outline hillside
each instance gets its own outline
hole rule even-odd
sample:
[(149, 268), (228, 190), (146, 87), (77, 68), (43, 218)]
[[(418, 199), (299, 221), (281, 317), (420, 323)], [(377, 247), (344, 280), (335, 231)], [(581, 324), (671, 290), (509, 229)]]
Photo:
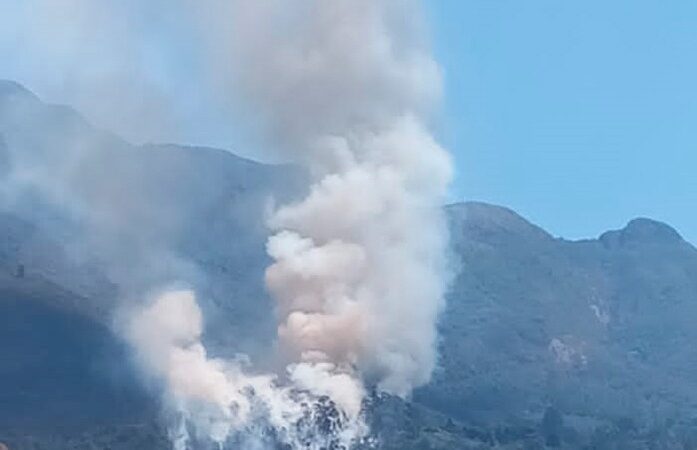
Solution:
[(624, 229), (607, 232), (597, 239), (574, 241), (556, 239), (506, 208), (474, 203), (448, 206), (455, 257), (459, 268), (442, 322), (441, 367), (431, 384), (417, 393), (416, 400), (465, 421), (488, 425), (519, 420), (539, 422), (550, 407), (567, 416), (566, 423), (587, 427), (621, 423), (664, 429), (666, 423), (694, 419), (697, 390), (694, 377), (697, 356), (691, 343), (697, 337), (691, 319), (697, 316), (697, 250), (667, 225), (647, 219), (632, 220)]
[[(289, 199), (299, 192), (303, 175), (292, 167), (264, 165), (222, 150), (171, 145), (135, 146), (95, 128), (69, 108), (46, 104), (16, 83), (0, 82), (0, 359), (0, 438), (13, 448), (148, 448), (167, 448), (157, 417), (157, 403), (131, 367), (126, 349), (112, 331), (116, 302), (170, 279), (183, 278), (200, 290), (207, 319), (207, 342), (217, 355), (272, 346), (274, 316), (261, 278), (266, 267), (264, 213), (272, 198)], [(542, 448), (545, 444), (570, 448), (689, 448), (697, 412), (697, 351), (691, 343), (697, 339), (697, 250), (668, 225), (643, 218), (594, 239), (570, 241), (554, 237), (507, 208), (479, 203), (463, 203), (445, 207), (451, 229), (453, 281), (441, 320), (440, 365), (431, 383), (417, 391), (410, 403), (387, 397), (373, 399), (369, 417), (385, 448), (443, 449), (480, 448)]]

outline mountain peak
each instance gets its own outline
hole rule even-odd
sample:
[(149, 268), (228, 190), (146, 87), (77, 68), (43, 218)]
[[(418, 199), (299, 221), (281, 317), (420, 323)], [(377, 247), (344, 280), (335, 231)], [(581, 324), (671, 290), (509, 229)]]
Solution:
[(630, 221), (624, 228), (617, 230), (609, 231), (600, 236), (600, 241), (607, 245), (617, 245), (622, 246), (627, 244), (674, 243), (683, 242), (683, 238), (674, 228), (662, 222), (647, 218), (637, 218)]
[(533, 224), (509, 208), (482, 202), (469, 201), (448, 205), (446, 209), (452, 221), (459, 227), (465, 227), (475, 232), (489, 234), (506, 234), (524, 236), (529, 238), (546, 240), (552, 237), (541, 228)]
[(643, 237), (659, 239), (663, 241), (681, 241), (682, 239), (681, 235), (673, 228), (665, 223), (647, 218), (637, 218), (630, 221), (624, 229), (625, 235), (631, 238), (645, 238)]

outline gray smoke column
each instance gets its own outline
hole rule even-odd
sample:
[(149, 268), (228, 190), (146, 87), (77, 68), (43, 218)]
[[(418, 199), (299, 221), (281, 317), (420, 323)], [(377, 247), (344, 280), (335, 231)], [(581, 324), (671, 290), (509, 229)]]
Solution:
[(447, 235), (440, 209), (451, 175), (451, 159), (428, 132), (428, 115), (441, 93), (440, 72), (423, 40), (418, 3), (401, 0), (317, 0), (234, 2), (229, 13), (230, 53), (228, 77), (257, 115), (274, 148), (306, 166), (314, 178), (308, 197), (296, 203), (282, 206), (272, 213), (269, 224), (274, 233), (266, 246), (275, 263), (267, 270), (267, 284), (278, 303), (279, 341), (291, 361), (307, 364), (331, 363), (334, 371), (351, 373), (376, 384), (382, 390), (403, 396), (428, 380), (435, 363), (436, 320), (442, 305), (446, 281), (445, 254)]
[[(450, 157), (436, 142), (428, 129), (429, 116), (441, 92), (440, 72), (423, 39), (418, 4), (405, 0), (270, 0), (192, 3), (192, 14), (200, 19), (215, 81), (237, 101), (243, 101), (269, 145), (281, 155), (307, 168), (312, 181), (305, 199), (273, 209), (267, 221), (272, 233), (266, 248), (274, 263), (266, 270), (267, 287), (277, 301), (278, 341), (286, 370), (281, 377), (254, 375), (239, 362), (210, 359), (200, 341), (202, 322), (193, 292), (172, 290), (154, 298), (148, 307), (134, 316), (129, 332), (145, 366), (165, 381), (173, 404), (183, 419), (177, 446), (186, 448), (191, 427), (221, 444), (241, 434), (254, 435), (255, 424), (264, 423), (281, 434), (280, 440), (292, 445), (308, 441), (297, 435), (309, 408), (328, 397), (343, 419), (335, 431), (346, 444), (364, 434), (360, 419), (366, 384), (402, 397), (428, 381), (436, 362), (436, 321), (442, 308), (447, 279), (446, 257), (447, 233), (441, 208), (452, 173)], [(312, 448), (323, 448), (319, 440)]]

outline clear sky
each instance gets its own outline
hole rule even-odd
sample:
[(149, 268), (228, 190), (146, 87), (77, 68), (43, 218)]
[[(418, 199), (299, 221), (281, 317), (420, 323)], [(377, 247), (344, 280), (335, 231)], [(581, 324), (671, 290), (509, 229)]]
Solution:
[[(633, 217), (646, 216), (670, 223), (692, 242), (697, 242), (697, 6), (696, 0), (425, 0), (436, 55), (445, 70), (446, 96), (438, 134), (455, 156), (459, 172), (452, 190), (452, 200), (480, 200), (508, 206), (555, 235), (571, 238), (594, 237), (605, 230), (622, 226)], [(14, 78), (50, 101), (71, 103), (104, 127), (119, 128), (113, 109), (123, 116), (138, 114), (142, 128), (117, 130), (128, 136), (146, 135), (155, 140), (172, 140), (224, 146), (244, 154), (245, 140), (207, 94), (196, 89), (200, 81), (195, 52), (187, 37), (176, 33), (177, 14), (162, 1), (121, 0), (113, 5), (139, 5), (137, 18), (125, 6), (115, 9), (121, 20), (114, 21), (102, 8), (67, 8), (60, 14), (39, 15), (31, 5), (45, 0), (13, 0), (0, 4), (0, 78)], [(80, 95), (85, 86), (106, 76), (118, 87), (119, 97), (95, 103), (95, 91)], [(132, 84), (130, 74), (147, 67), (147, 76)], [(98, 5), (94, 0), (65, 0), (76, 4)], [(93, 62), (86, 71), (84, 60)], [(93, 32), (81, 32), (83, 25)]]
[(453, 191), (455, 197), (484, 200), (508, 206), (557, 235), (573, 238), (592, 237), (609, 228), (618, 228), (634, 216), (646, 216), (668, 222), (694, 243), (697, 239), (697, 2), (690, 0), (562, 0), (477, 0), (435, 1), (428, 2), (437, 56), (445, 69), (447, 94), (443, 139), (457, 157), (458, 179)]

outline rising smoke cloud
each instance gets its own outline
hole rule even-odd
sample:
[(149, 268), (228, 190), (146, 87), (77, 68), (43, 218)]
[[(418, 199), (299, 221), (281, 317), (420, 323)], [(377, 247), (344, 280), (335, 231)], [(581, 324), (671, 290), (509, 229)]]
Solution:
[(205, 25), (214, 30), (216, 40), (229, 41), (228, 56), (216, 70), (255, 112), (274, 147), (309, 169), (314, 180), (306, 199), (278, 208), (268, 221), (275, 234), (268, 242), (268, 253), (276, 260), (267, 273), (267, 284), (278, 302), (279, 340), (292, 359), (309, 363), (331, 361), (343, 370), (354, 370), (386, 391), (403, 396), (428, 380), (435, 363), (435, 324), (442, 302), (447, 273), (444, 258), (447, 237), (440, 209), (451, 175), (451, 161), (428, 131), (429, 113), (437, 103), (441, 88), (439, 69), (425, 43), (417, 2), (388, 0), (272, 1), (230, 3), (227, 15), (206, 16)]
[[(441, 208), (452, 171), (450, 158), (429, 132), (429, 120), (441, 93), (440, 71), (428, 48), (416, 0), (181, 0), (173, 3), (190, 22), (181, 22), (188, 36), (195, 36), (213, 91), (249, 115), (263, 142), (281, 158), (303, 166), (311, 176), (307, 196), (293, 203), (276, 206), (268, 215), (269, 238), (266, 249), (273, 262), (266, 272), (266, 286), (276, 301), (278, 350), (282, 368), (276, 373), (260, 373), (243, 357), (229, 361), (211, 356), (203, 344), (204, 320), (195, 291), (165, 286), (156, 292), (148, 291), (142, 305), (130, 305), (120, 327), (145, 372), (164, 387), (165, 405), (173, 417), (172, 440), (177, 450), (190, 448), (200, 441), (258, 449), (280, 441), (294, 448), (326, 448), (331, 441), (347, 447), (368, 434), (361, 413), (367, 391), (373, 389), (405, 397), (415, 388), (427, 382), (436, 363), (436, 324), (447, 282), (446, 260), (447, 233)], [(126, 215), (109, 201), (113, 193), (107, 189), (102, 194), (82, 199), (102, 243), (118, 232), (112, 222)], [(167, 253), (167, 241), (148, 246), (143, 259), (154, 260)], [(133, 264), (147, 279), (154, 264)], [(83, 187), (69, 185), (68, 196), (84, 196)], [(130, 237), (140, 235), (137, 227), (124, 223)], [(125, 56), (123, 67), (133, 66), (135, 57)], [(189, 269), (166, 272), (185, 277)], [(152, 279), (137, 286), (153, 287)], [(143, 131), (129, 126), (134, 136)], [(132, 56), (132, 50), (117, 50)]]
[[(238, 101), (243, 101), (260, 124), (269, 146), (307, 168), (312, 181), (306, 198), (274, 209), (267, 220), (272, 233), (266, 248), (273, 261), (266, 274), (267, 287), (277, 302), (279, 348), (287, 366), (285, 377), (267, 379), (264, 388), (248, 389), (248, 378), (236, 369), (232, 377), (215, 370), (187, 374), (210, 388), (206, 401), (219, 408), (228, 428), (215, 439), (222, 442), (251, 423), (247, 418), (249, 398), (261, 392), (282, 392), (283, 402), (266, 395), (269, 405), (294, 405), (293, 393), (303, 392), (309, 405), (327, 396), (346, 420), (341, 430), (353, 429), (350, 438), (355, 440), (367, 385), (402, 397), (428, 381), (436, 362), (436, 322), (442, 306), (447, 277), (445, 258), (447, 235), (440, 208), (451, 176), (451, 160), (428, 131), (428, 118), (440, 92), (439, 71), (421, 37), (417, 5), (410, 1), (372, 0), (297, 0), (292, 2), (271, 0), (256, 2), (237, 1), (221, 3), (204, 11), (197, 10), (210, 45), (218, 50), (210, 70), (215, 82)], [(179, 392), (176, 375), (182, 367), (163, 367), (172, 392)], [(220, 365), (205, 358), (205, 351), (196, 343), (193, 348), (201, 366)], [(299, 416), (283, 412), (282, 430), (292, 429)], [(196, 413), (185, 407), (182, 412), (196, 423)], [(229, 390), (248, 395), (243, 399), (223, 394)]]
[[(244, 358), (229, 360), (209, 357), (201, 339), (203, 331), (203, 319), (193, 291), (184, 289), (164, 291), (154, 296), (147, 307), (132, 315), (126, 333), (135, 345), (140, 364), (152, 376), (165, 384), (165, 403), (167, 410), (175, 414), (170, 434), (175, 450), (186, 450), (196, 442), (217, 444), (234, 443), (241, 448), (265, 448), (281, 441), (292, 448), (328, 449), (331, 443), (347, 446), (365, 434), (364, 425), (358, 421), (360, 404), (353, 403), (362, 396), (359, 383), (346, 375), (332, 373), (329, 365), (292, 365), (288, 367), (289, 383), (280, 383), (274, 374), (254, 374)], [(337, 411), (323, 399), (338, 403), (342, 410)]]

